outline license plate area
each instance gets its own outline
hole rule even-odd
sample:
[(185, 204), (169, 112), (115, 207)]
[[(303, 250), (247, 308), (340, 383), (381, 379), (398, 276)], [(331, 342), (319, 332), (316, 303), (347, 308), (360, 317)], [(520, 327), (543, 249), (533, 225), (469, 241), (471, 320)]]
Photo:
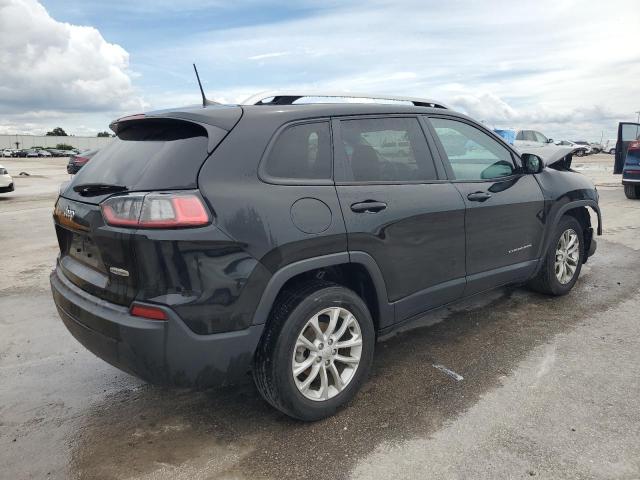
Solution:
[(72, 232), (72, 236), (70, 240), (68, 254), (75, 259), (97, 270), (102, 271), (103, 269), (103, 264), (97, 247), (91, 238), (85, 235)]

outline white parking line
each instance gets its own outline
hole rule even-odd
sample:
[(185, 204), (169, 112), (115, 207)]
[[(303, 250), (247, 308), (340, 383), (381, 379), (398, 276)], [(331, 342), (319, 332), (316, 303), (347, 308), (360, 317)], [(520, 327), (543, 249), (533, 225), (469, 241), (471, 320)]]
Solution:
[(433, 367), (443, 372), (444, 373), (457, 381), (462, 381), (464, 377), (455, 372), (449, 369), (442, 365), (438, 364), (433, 364)]

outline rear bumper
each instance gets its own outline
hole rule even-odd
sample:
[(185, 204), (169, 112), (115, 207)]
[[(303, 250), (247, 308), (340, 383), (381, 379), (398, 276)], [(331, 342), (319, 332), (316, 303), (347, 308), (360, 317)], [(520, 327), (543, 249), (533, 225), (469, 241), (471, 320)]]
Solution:
[(166, 309), (168, 321), (157, 321), (131, 316), (127, 308), (110, 303), (91, 295), (72, 284), (57, 268), (50, 276), (50, 281), (54, 300), (60, 316), (70, 333), (91, 352), (116, 367), (153, 383), (201, 388), (242, 382), (247, 377), (254, 353), (265, 325), (257, 325), (238, 331), (208, 335), (195, 335), (171, 309)]
[(623, 170), (622, 183), (623, 185), (627, 184), (640, 185), (640, 169), (634, 169), (632, 170), (626, 169)]
[(10, 192), (14, 191), (14, 184), (13, 182), (8, 185), (9, 186), (0, 187), (0, 193), (3, 193)]

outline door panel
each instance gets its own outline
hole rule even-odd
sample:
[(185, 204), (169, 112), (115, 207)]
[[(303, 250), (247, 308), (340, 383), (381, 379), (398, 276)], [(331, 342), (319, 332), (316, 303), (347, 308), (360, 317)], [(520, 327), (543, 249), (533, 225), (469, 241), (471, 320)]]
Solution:
[(395, 302), (397, 321), (459, 298), (464, 290), (465, 268), (464, 203), (458, 191), (450, 182), (440, 179), (419, 121), (414, 117), (389, 116), (380, 118), (359, 117), (333, 121), (334, 133), (336, 187), (346, 226), (349, 252), (362, 251), (373, 257), (382, 272), (390, 302)]
[[(544, 200), (539, 186), (533, 175), (522, 175), (498, 181), (484, 182), (459, 182), (455, 184), (465, 200), (466, 206), (466, 228), (467, 248), (466, 255), (468, 283), (466, 295), (525, 277), (535, 264), (530, 262), (536, 259), (543, 236), (544, 227), (543, 218)], [(470, 200), (477, 191), (489, 196), (483, 201)], [(502, 269), (513, 265), (520, 265), (523, 269)], [(487, 272), (487, 275), (472, 276)]]
[(455, 178), (454, 184), (462, 196), (466, 206), (466, 268), (467, 282), (465, 296), (502, 284), (526, 278), (534, 268), (544, 228), (543, 222), (544, 200), (541, 190), (534, 176), (519, 174), (512, 151), (500, 140), (484, 131), (482, 127), (468, 121), (434, 116), (429, 119), (446, 167)]
[(627, 122), (620, 122), (618, 129), (618, 133), (615, 154), (614, 174), (622, 174), (626, 158), (628, 148), (630, 141), (640, 140), (640, 124)]
[[(354, 185), (337, 187), (348, 233), (348, 246), (350, 251), (364, 251), (375, 259), (383, 273), (390, 302), (396, 301), (420, 291), (454, 279), (464, 279), (464, 204), (455, 188), (449, 183), (398, 185)], [(366, 199), (374, 199), (387, 205), (385, 209), (375, 213), (355, 213), (349, 207)], [(451, 301), (463, 292), (454, 286), (449, 294), (445, 294), (446, 301)]]

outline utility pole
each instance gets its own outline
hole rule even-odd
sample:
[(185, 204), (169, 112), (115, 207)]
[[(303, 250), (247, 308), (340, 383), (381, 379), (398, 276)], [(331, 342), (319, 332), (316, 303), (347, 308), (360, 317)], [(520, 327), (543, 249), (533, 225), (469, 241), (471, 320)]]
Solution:
[(637, 114), (637, 122), (635, 123), (640, 123), (640, 111), (636, 111), (635, 113)]

